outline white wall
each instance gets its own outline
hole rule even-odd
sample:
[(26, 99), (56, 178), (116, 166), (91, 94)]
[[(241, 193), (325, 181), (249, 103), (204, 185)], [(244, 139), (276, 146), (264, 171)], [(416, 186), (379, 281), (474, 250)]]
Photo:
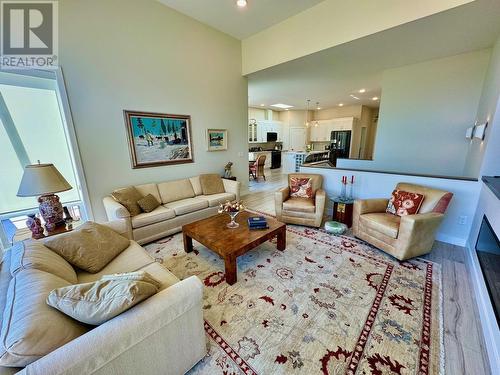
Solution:
[[(60, 64), (63, 69), (93, 210), (96, 220), (105, 220), (105, 215), (101, 199), (113, 189), (134, 184), (168, 180), (191, 176), (204, 172), (223, 172), (224, 165), (230, 160), (235, 163), (233, 168), (239, 180), (246, 181), (247, 169), (247, 155), (245, 151), (240, 158), (237, 153), (247, 149), (247, 81), (241, 74), (241, 45), (239, 41), (179, 13), (153, 0), (84, 0), (66, 0), (60, 2)], [(191, 115), (195, 163), (132, 170), (123, 115), (124, 109)], [(206, 153), (205, 138), (206, 128), (228, 128), (229, 151)]]
[[(498, 162), (500, 158), (500, 139), (499, 135), (500, 130), (497, 128), (493, 130), (494, 121), (493, 116), (497, 108), (497, 103), (500, 96), (500, 35), (492, 51), (491, 58), (476, 116), (476, 121), (480, 124), (489, 122), (484, 142), (478, 139), (473, 139), (469, 142), (464, 170), (464, 175), (469, 176), (478, 176), (480, 172), (486, 148), (490, 148), (492, 153), (496, 151), (495, 158), (490, 157), (491, 162), (485, 162), (483, 174), (488, 174), (499, 173)], [(497, 169), (495, 173), (490, 169), (495, 168), (496, 163)], [(490, 140), (492, 147), (488, 147)], [(492, 135), (497, 132), (496, 136)], [(496, 116), (500, 117), (500, 113)]]
[(489, 61), (491, 50), (487, 49), (388, 70), (383, 73), (382, 93), (373, 162), (342, 161), (338, 167), (357, 168), (366, 168), (377, 170), (451, 176), (461, 176), (464, 169), (467, 147), (464, 131), (474, 123), (485, 75)]
[[(407, 182), (436, 188), (452, 192), (454, 196), (447, 210), (445, 218), (438, 231), (437, 236), (438, 240), (462, 246), (466, 244), (477, 204), (481, 183), (477, 181), (411, 176), (382, 173), (353, 171), (327, 168), (319, 168), (301, 167), (301, 171), (305, 173), (317, 173), (324, 176), (324, 188), (328, 196), (332, 197), (340, 195), (341, 189), (341, 178), (345, 175), (349, 176), (354, 175), (355, 179), (353, 196), (360, 199), (377, 198), (389, 198), (395, 186), (400, 182)], [(459, 216), (466, 216), (466, 225), (459, 225)]]
[(416, 1), (382, 0), (373, 1), (359, 0), (325, 0), (317, 5), (283, 21), (244, 40), (242, 44), (243, 62), (243, 73), (247, 74), (301, 57), (409, 22), (471, 2), (473, 0), (422, 0)]

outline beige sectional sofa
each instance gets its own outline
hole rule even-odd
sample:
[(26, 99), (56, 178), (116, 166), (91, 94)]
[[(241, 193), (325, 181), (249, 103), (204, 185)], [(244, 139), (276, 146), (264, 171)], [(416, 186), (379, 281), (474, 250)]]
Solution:
[(202, 189), (199, 176), (167, 182), (145, 184), (133, 186), (143, 195), (151, 194), (162, 204), (152, 212), (132, 216), (126, 208), (110, 196), (105, 196), (103, 202), (109, 221), (124, 219), (126, 224), (129, 236), (140, 244), (147, 243), (174, 233), (181, 231), (182, 226), (191, 222), (205, 218), (216, 214), (220, 203), (240, 199), (240, 182), (222, 179), (225, 192), (211, 195), (204, 195)]
[[(52, 339), (42, 340), (35, 338), (41, 325), (48, 324), (47, 332), (64, 330), (63, 324), (56, 324), (46, 317), (51, 316), (58, 321), (70, 318), (46, 305), (45, 300), (48, 291), (41, 290), (47, 283), (41, 280), (59, 278), (65, 267), (52, 268), (58, 275), (38, 269), (34, 266), (40, 259), (25, 261), (20, 270), (17, 266), (11, 267), (11, 258), (15, 251), (26, 251), (21, 243), (5, 252), (0, 272), (0, 311), (2, 323), (2, 335), (0, 345), (0, 357), (12, 355), (21, 356), (40, 357), (24, 368), (0, 367), (0, 375), (19, 373), (43, 375), (82, 374), (183, 374), (206, 355), (206, 343), (202, 313), (202, 284), (196, 276), (181, 281), (155, 260), (135, 241), (130, 241), (130, 246), (117, 256), (99, 273), (92, 274), (75, 269), (78, 283), (91, 282), (99, 279), (102, 275), (140, 270), (144, 270), (162, 283), (161, 291), (125, 312), (97, 327), (82, 325), (82, 335), (41, 357), (37, 354), (44, 345), (50, 345)], [(127, 234), (125, 221), (110, 224), (113, 230)], [(4, 311), (6, 305), (10, 306), (9, 311)], [(12, 308), (18, 300), (18, 308)], [(12, 275), (13, 268), (18, 272)], [(14, 353), (9, 352), (15, 346)]]

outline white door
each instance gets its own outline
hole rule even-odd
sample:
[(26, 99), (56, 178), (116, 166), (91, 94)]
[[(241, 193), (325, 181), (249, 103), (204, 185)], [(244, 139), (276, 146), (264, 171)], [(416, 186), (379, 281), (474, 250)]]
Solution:
[(303, 151), (305, 150), (306, 140), (306, 129), (304, 128), (290, 128), (290, 150), (299, 151)]

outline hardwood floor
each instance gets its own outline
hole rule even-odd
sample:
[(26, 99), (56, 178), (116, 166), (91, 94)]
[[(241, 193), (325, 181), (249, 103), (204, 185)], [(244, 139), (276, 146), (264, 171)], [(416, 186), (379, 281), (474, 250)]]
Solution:
[[(447, 375), (491, 375), (477, 307), (469, 274), (467, 269), (465, 249), (458, 246), (436, 241), (431, 253), (422, 257), (442, 265), (443, 291), (444, 328), (445, 362), (445, 370)], [(267, 182), (250, 182), (248, 194), (243, 196), (242, 200), (248, 208), (268, 213), (274, 215), (274, 191), (281, 187), (286, 186), (286, 175), (282, 175), (280, 170), (271, 170), (266, 176)]]

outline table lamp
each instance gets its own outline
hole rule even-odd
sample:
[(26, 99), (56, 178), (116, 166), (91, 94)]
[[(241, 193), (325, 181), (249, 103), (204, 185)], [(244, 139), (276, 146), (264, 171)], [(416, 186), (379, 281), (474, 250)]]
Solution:
[[(53, 164), (39, 164), (28, 165), (25, 167), (21, 182), (18, 191), (17, 196), (21, 197), (38, 196), (39, 208), (40, 213), (44, 220), (47, 231), (52, 231), (58, 226), (64, 224), (63, 213), (63, 208), (58, 196), (53, 193), (66, 191), (72, 189), (71, 186), (60, 173)], [(33, 234), (33, 238), (39, 238), (43, 237), (43, 230), (40, 234), (40, 223), (38, 219), (32, 217), (28, 219), (27, 224)]]

